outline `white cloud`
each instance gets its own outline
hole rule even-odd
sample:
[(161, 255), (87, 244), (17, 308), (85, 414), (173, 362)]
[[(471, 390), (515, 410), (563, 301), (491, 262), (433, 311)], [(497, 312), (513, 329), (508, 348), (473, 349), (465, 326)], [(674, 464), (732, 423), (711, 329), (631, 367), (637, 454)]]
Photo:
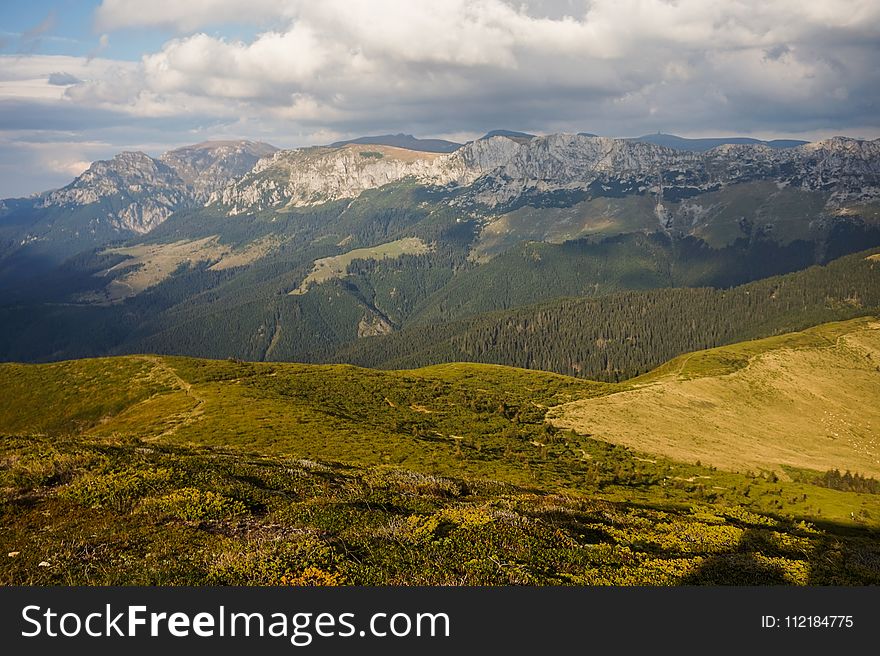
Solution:
[[(119, 29), (171, 29), (177, 36), (136, 62), (115, 62), (101, 57), (0, 57), (0, 103), (9, 102), (1, 117), (30, 128), (43, 115), (67, 129), (78, 121), (97, 131), (105, 118), (134, 132), (160, 121), (169, 140), (194, 141), (223, 133), (260, 138), (282, 145), (317, 143), (365, 133), (409, 131), (422, 135), (473, 135), (495, 126), (538, 132), (583, 130), (617, 136), (661, 130), (692, 135), (737, 132), (758, 135), (847, 133), (880, 137), (880, 3), (875, 0), (521, 0), (250, 0), (247, 4), (234, 0), (104, 0), (95, 15), (100, 47), (126, 38)], [(245, 41), (221, 37), (211, 29), (241, 22), (263, 30)], [(60, 72), (83, 81), (65, 86), (49, 84), (49, 75)], [(25, 102), (41, 103), (34, 117)]]
[(233, 0), (151, 0), (147, 3), (140, 0), (103, 0), (95, 14), (95, 23), (98, 30), (107, 31), (123, 28), (157, 27), (174, 29), (181, 32), (195, 31), (206, 26), (227, 23), (261, 24), (285, 15), (290, 3), (283, 0), (249, 0), (245, 2)]
[[(66, 87), (74, 83), (85, 84), (90, 81), (99, 82), (107, 79), (117, 70), (137, 71), (139, 67), (137, 63), (60, 55), (0, 55), (0, 100), (6, 98), (63, 99)], [(58, 83), (60, 70), (65, 78), (64, 86)]]
[(589, 2), (520, 2), (497, 0), (447, 0), (443, 3), (407, 0), (325, 0), (321, 2), (254, 0), (246, 5), (226, 0), (167, 1), (104, 0), (95, 17), (101, 29), (166, 26), (184, 33), (233, 20), (276, 25), (246, 43), (200, 32), (169, 40), (159, 51), (145, 54), (139, 66), (108, 66), (66, 90), (65, 99), (144, 117), (198, 115), (233, 120), (235, 115), (296, 122), (316, 130), (394, 129), (396, 124), (433, 126), (433, 132), (470, 130), (492, 125), (492, 117), (527, 129), (560, 124), (600, 131), (623, 129), (621, 106), (631, 122), (664, 122), (667, 129), (726, 122), (746, 125), (756, 102), (764, 121), (775, 112), (780, 122), (787, 116), (815, 122), (864, 117), (879, 98), (875, 43), (880, 42), (880, 3), (870, 0), (791, 0), (726, 2), (702, 0), (593, 0)]
[(57, 133), (50, 135), (27, 132), (8, 132), (0, 132), (0, 197), (21, 196), (64, 185), (87, 168), (92, 160), (109, 156), (116, 150), (111, 144), (99, 142), (78, 140), (70, 134)]
[(52, 171), (65, 174), (72, 177), (76, 177), (88, 169), (91, 163), (90, 161), (75, 158), (62, 158), (52, 157), (45, 161), (48, 168)]

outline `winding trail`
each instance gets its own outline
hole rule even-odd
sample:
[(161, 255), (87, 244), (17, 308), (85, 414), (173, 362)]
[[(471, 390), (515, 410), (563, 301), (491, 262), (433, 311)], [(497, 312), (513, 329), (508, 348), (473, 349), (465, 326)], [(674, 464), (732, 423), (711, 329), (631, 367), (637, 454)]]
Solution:
[(183, 392), (196, 403), (192, 408), (169, 418), (173, 420), (174, 424), (153, 439), (159, 439), (176, 433), (180, 428), (194, 424), (202, 418), (207, 400), (196, 393), (192, 384), (184, 379), (159, 356), (141, 356), (153, 366), (153, 372), (158, 372), (157, 379), (170, 380), (171, 386)]

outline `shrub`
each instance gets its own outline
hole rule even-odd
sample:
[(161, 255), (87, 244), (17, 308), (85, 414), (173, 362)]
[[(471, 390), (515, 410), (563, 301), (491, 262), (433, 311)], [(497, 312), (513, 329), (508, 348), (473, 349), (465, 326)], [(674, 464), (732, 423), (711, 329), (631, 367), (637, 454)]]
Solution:
[(153, 511), (173, 516), (178, 519), (191, 521), (212, 520), (216, 521), (243, 515), (248, 511), (242, 502), (211, 491), (205, 491), (188, 487), (179, 489), (161, 497), (145, 500), (142, 506), (143, 511)]
[(501, 518), (511, 518), (516, 516), (512, 513), (481, 507), (462, 506), (444, 508), (431, 515), (412, 515), (406, 518), (405, 522), (399, 527), (399, 531), (404, 538), (417, 542), (442, 540), (454, 531), (475, 529), (492, 523)]
[(279, 585), (294, 586), (323, 587), (326, 586), (338, 586), (343, 584), (344, 580), (340, 574), (336, 573), (328, 572), (319, 568), (310, 566), (297, 575), (283, 575), (279, 581)]
[(343, 577), (336, 572), (340, 559), (330, 545), (320, 539), (304, 534), (289, 535), (238, 541), (228, 545), (226, 549), (209, 557), (207, 583), (225, 585), (326, 585), (343, 583)]
[(441, 497), (462, 497), (469, 493), (468, 487), (462, 482), (447, 478), (406, 470), (390, 470), (372, 470), (362, 479), (369, 488), (397, 491), (421, 496), (426, 495)]
[(0, 484), (18, 488), (31, 488), (56, 485), (67, 483), (82, 471), (95, 464), (101, 458), (93, 452), (72, 453), (61, 453), (57, 452), (47, 453), (40, 452), (21, 455), (12, 454), (0, 460)]
[(158, 491), (169, 485), (174, 477), (173, 470), (166, 468), (150, 468), (152, 469), (135, 470), (125, 469), (102, 474), (87, 474), (74, 481), (60, 491), (60, 496), (94, 508), (109, 508), (120, 510), (128, 508), (133, 501), (152, 492)]

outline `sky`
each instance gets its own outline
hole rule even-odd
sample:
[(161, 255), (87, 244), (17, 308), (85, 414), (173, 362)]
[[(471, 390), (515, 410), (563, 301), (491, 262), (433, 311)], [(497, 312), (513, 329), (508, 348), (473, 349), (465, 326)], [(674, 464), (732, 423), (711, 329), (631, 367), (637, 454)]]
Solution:
[(322, 144), (350, 137), (401, 132), (464, 141), (501, 127), (540, 134), (585, 131), (607, 136), (635, 136), (659, 131), (692, 137), (737, 135), (772, 138), (880, 137), (880, 0), (320, 0), (102, 0), (32, 0), (0, 5), (0, 197), (21, 196), (65, 185), (94, 161), (124, 150), (141, 150), (155, 156), (173, 147), (213, 139), (246, 138), (288, 147)]

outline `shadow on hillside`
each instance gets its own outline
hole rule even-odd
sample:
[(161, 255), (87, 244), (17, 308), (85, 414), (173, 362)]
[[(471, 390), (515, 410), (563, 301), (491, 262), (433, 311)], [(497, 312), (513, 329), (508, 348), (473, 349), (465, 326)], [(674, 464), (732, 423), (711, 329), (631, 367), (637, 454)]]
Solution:
[(680, 585), (737, 585), (750, 586), (759, 585), (880, 585), (880, 543), (876, 531), (828, 522), (823, 525), (824, 536), (804, 533), (801, 537), (810, 539), (811, 545), (807, 548), (795, 542), (780, 541), (772, 530), (752, 528), (745, 530), (735, 550), (713, 555), (706, 558), (701, 566), (680, 579)]
[(745, 531), (739, 542), (737, 552), (727, 552), (707, 557), (699, 568), (683, 577), (680, 582), (683, 585), (787, 585), (793, 583), (783, 565), (768, 558), (763, 553), (754, 551), (755, 542), (763, 542), (762, 531), (751, 529)]

